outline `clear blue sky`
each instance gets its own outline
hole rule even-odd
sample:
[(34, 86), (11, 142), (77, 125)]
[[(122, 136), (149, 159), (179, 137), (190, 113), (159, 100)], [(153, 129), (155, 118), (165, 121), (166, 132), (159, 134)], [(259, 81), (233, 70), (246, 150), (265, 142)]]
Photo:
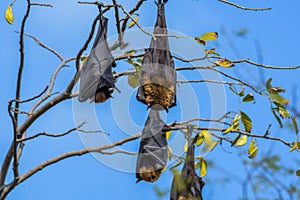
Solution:
[[(272, 7), (271, 11), (258, 12), (241, 10), (217, 1), (192, 0), (182, 1), (169, 0), (166, 6), (167, 27), (184, 35), (197, 36), (208, 31), (219, 31), (219, 40), (209, 43), (209, 47), (215, 47), (220, 54), (230, 59), (249, 58), (254, 61), (272, 65), (289, 66), (300, 65), (299, 57), (300, 29), (298, 25), (300, 3), (296, 0), (285, 1), (255, 0), (248, 2), (239, 0), (235, 2), (251, 7)], [(169, 190), (172, 178), (169, 172), (165, 172), (157, 182), (153, 184), (142, 182), (135, 184), (135, 174), (127, 173), (135, 168), (135, 156), (118, 155), (111, 157), (88, 155), (71, 158), (55, 164), (39, 172), (16, 188), (7, 198), (8, 200), (69, 199), (79, 200), (122, 199), (138, 199), (151, 200), (158, 199), (152, 187), (158, 187), (165, 191)], [(81, 5), (71, 0), (63, 1), (40, 1), (44, 3), (52, 3), (53, 8), (33, 7), (26, 27), (26, 33), (32, 34), (66, 58), (74, 57), (88, 36), (92, 22), (98, 11), (96, 7), (89, 5)], [(12, 138), (12, 129), (7, 110), (7, 102), (14, 97), (19, 58), (18, 34), (13, 32), (19, 29), (25, 9), (25, 1), (18, 0), (13, 7), (15, 21), (13, 25), (7, 24), (3, 16), (6, 8), (11, 2), (3, 1), (0, 5), (0, 17), (1, 43), (0, 54), (2, 70), (0, 81), (2, 93), (0, 99), (1, 126), (0, 137), (0, 160), (2, 161)], [(127, 79), (121, 79), (118, 87), (125, 89), (121, 94), (114, 93), (115, 98), (101, 105), (96, 105), (95, 113), (102, 129), (111, 133), (108, 139), (114, 141), (128, 135), (140, 132), (147, 116), (145, 106), (135, 101), (135, 91), (121, 84)], [(23, 99), (34, 96), (42, 91), (49, 82), (51, 74), (59, 63), (57, 58), (30, 39), (25, 38), (25, 63), (22, 94)], [(182, 85), (182, 90), (178, 90), (179, 106), (172, 108), (166, 117), (168, 122), (184, 119), (199, 112), (201, 117), (211, 117), (212, 108), (235, 110), (240, 109), (237, 97), (226, 88), (227, 96), (216, 100), (210, 85), (201, 84), (192, 85), (198, 105), (188, 104), (184, 99), (185, 91), (192, 88)], [(76, 132), (62, 138), (50, 139), (43, 137), (27, 142), (19, 170), (24, 172), (43, 161), (68, 151), (84, 148), (86, 144), (93, 145), (98, 144), (99, 135), (89, 135), (81, 138)], [(43, 131), (51, 133), (61, 133), (75, 126), (79, 110), (78, 104), (69, 101), (57, 106), (42, 117), (27, 131), (28, 136)], [(266, 98), (257, 96), (257, 104), (242, 105), (242, 109), (253, 118), (253, 132), (260, 133), (265, 131), (269, 123), (274, 123), (271, 130), (274, 136), (282, 137), (290, 141), (294, 140), (294, 133), (286, 129), (279, 129), (269, 110), (269, 105)], [(204, 194), (205, 200), (228, 199), (238, 199), (241, 195), (241, 186), (235, 182), (225, 184), (217, 182), (224, 177), (221, 171), (208, 169)], [(239, 150), (224, 144), (225, 151), (219, 146), (206, 158), (239, 177), (245, 177), (244, 169), (241, 165), (241, 158), (246, 157), (245, 148)], [(291, 99), (294, 94), (300, 95), (299, 71), (286, 71), (264, 70), (266, 79), (273, 76), (273, 84), (287, 88), (286, 98)], [(225, 71), (239, 77), (253, 85), (260, 84), (256, 66), (237, 65), (236, 69), (230, 69)], [(285, 163), (296, 168), (294, 160), (296, 153), (290, 154), (289, 149), (280, 144), (272, 145), (268, 142), (259, 141), (260, 153), (264, 154), (270, 147), (274, 148), (271, 154), (288, 154), (284, 158)], [(139, 12), (141, 25), (145, 27), (153, 27), (156, 16), (156, 8), (153, 0), (149, 0), (144, 3)], [(54, 91), (61, 91), (74, 72), (74, 62), (63, 69), (57, 80)], [(109, 36), (116, 35), (114, 13), (112, 9), (106, 16), (111, 18), (109, 22)], [(132, 118), (127, 127), (119, 121), (127, 111)], [(132, 151), (138, 151), (139, 140), (123, 148)], [(197, 50), (186, 48), (185, 53), (202, 56), (201, 49)], [(129, 10), (137, 0), (120, 1)], [(124, 71), (131, 67), (119, 61), (117, 71)], [(237, 37), (236, 33), (245, 28), (249, 31), (244, 37)], [(120, 114), (111, 105), (129, 108)], [(258, 58), (255, 43), (261, 46), (262, 58)], [(200, 77), (193, 73), (182, 73), (180, 76)], [(184, 148), (174, 140), (173, 146)], [(176, 67), (187, 65), (177, 61)], [(233, 43), (238, 48), (235, 53), (232, 47)], [(177, 42), (171, 43), (171, 47), (175, 49)], [(23, 109), (29, 108), (31, 103), (24, 105)], [(294, 85), (299, 87), (295, 90), (291, 90)], [(201, 76), (206, 76), (205, 72), (200, 72)], [(180, 148), (172, 150), (180, 152)]]

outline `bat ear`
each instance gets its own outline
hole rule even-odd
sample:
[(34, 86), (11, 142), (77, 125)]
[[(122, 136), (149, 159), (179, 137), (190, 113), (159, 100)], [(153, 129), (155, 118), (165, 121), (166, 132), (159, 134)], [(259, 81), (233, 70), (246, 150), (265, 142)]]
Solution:
[(138, 183), (144, 179), (139, 178), (136, 182), (137, 183)]

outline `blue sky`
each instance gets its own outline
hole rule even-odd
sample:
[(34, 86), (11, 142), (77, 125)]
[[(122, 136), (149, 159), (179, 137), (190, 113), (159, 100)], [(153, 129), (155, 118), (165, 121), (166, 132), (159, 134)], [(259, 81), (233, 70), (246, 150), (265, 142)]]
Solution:
[[(218, 41), (209, 43), (209, 47), (215, 47), (221, 55), (230, 59), (249, 58), (254, 61), (271, 65), (290, 66), (299, 65), (300, 29), (298, 25), (300, 3), (296, 0), (285, 1), (255, 0), (246, 3), (240, 0), (235, 2), (251, 7), (272, 7), (271, 11), (258, 12), (241, 10), (217, 1), (192, 0), (182, 1), (169, 0), (166, 6), (167, 25), (169, 29), (180, 32), (185, 35), (196, 36), (208, 31), (219, 31)], [(90, 200), (107, 199), (158, 199), (152, 187), (158, 187), (166, 192), (170, 188), (172, 176), (166, 171), (155, 184), (141, 182), (135, 185), (135, 175), (131, 173), (135, 166), (135, 157), (122, 155), (102, 156), (89, 154), (79, 157), (71, 158), (55, 164), (39, 172), (16, 188), (7, 198), (8, 200), (37, 199), (86, 199)], [(66, 58), (74, 57), (88, 36), (92, 22), (98, 11), (93, 5), (79, 5), (76, 1), (67, 0), (53, 2), (41, 1), (53, 4), (54, 8), (33, 7), (26, 28), (26, 32), (33, 35)], [(164, 112), (163, 117), (169, 122), (198, 114), (202, 117), (210, 117), (214, 108), (216, 112), (242, 109), (253, 119), (253, 132), (260, 133), (265, 131), (269, 123), (273, 123), (271, 131), (276, 136), (292, 141), (295, 137), (293, 132), (286, 129), (279, 129), (270, 111), (266, 97), (256, 96), (256, 104), (239, 105), (238, 98), (225, 87), (227, 95), (219, 100), (214, 92), (218, 89), (208, 84), (195, 84), (186, 86), (182, 85), (178, 91), (179, 105), (171, 110), (167, 116)], [(25, 9), (25, 2), (19, 0), (13, 6), (15, 21), (13, 25), (7, 24), (4, 18), (0, 19), (1, 41), (0, 55), (2, 70), (0, 81), (2, 94), (0, 98), (1, 129), (0, 161), (6, 152), (12, 138), (12, 129), (7, 110), (7, 102), (14, 98), (17, 70), (19, 65), (18, 36), (14, 31), (19, 29)], [(96, 116), (95, 126), (111, 133), (106, 139), (113, 141), (140, 132), (147, 116), (145, 106), (135, 101), (135, 91), (126, 86), (126, 78), (119, 80), (119, 87), (124, 88), (121, 94), (114, 94), (115, 98), (100, 105), (82, 105), (84, 109), (91, 109), (90, 115)], [(41, 162), (65, 152), (83, 148), (88, 144), (102, 143), (103, 135), (82, 135), (73, 133), (63, 138), (50, 139), (43, 137), (27, 142), (19, 171), (24, 172)], [(28, 38), (25, 38), (25, 64), (22, 94), (23, 100), (41, 92), (49, 82), (51, 74), (59, 63), (57, 58)], [(64, 132), (79, 123), (76, 119), (80, 115), (76, 102), (68, 101), (57, 106), (42, 117), (28, 130), (28, 136), (43, 131), (51, 133)], [(213, 162), (240, 177), (246, 176), (241, 163), (241, 159), (246, 157), (245, 148), (237, 149), (225, 144), (223, 148), (218, 147), (205, 158)], [(204, 192), (205, 199), (238, 199), (241, 195), (240, 185), (234, 182), (222, 184), (217, 181), (223, 177), (222, 172), (217, 169), (209, 170), (204, 180), (208, 180)], [(299, 71), (286, 71), (264, 70), (266, 79), (272, 76), (274, 85), (286, 88), (286, 98), (291, 99), (296, 94), (300, 95), (299, 89), (292, 91), (293, 86), (299, 86)], [(288, 155), (283, 157), (283, 162), (297, 169), (294, 160), (296, 153), (290, 154), (288, 148), (281, 145), (263, 141), (258, 141), (262, 155), (272, 148), (272, 154)], [(256, 67), (240, 64), (234, 69), (225, 69), (227, 73), (242, 77), (244, 81), (256, 86), (260, 81)], [(142, 26), (149, 27), (154, 25), (156, 14), (155, 1), (149, 0), (141, 6), (139, 21)], [(61, 91), (74, 72), (74, 62), (63, 69), (57, 80), (54, 91)], [(112, 37), (116, 34), (114, 15), (112, 10), (105, 16), (110, 17), (108, 35)], [(196, 73), (181, 73), (179, 77), (194, 78), (208, 76), (205, 71)], [(121, 118), (126, 112), (130, 114), (131, 120), (127, 127), (116, 120)], [(202, 55), (201, 48), (197, 50), (188, 45), (184, 50), (192, 55)], [(181, 144), (174, 135), (171, 142), (174, 147), (173, 151), (181, 152)], [(185, 102), (185, 91), (190, 91), (189, 95), (193, 95), (198, 105)], [(139, 141), (135, 141), (123, 147), (128, 150), (137, 152)], [(4, 16), (5, 9), (12, 2), (4, 0), (0, 5), (0, 16)], [(120, 1), (128, 10), (135, 4), (136, 0)], [(124, 62), (119, 62), (117, 70), (122, 71), (131, 68)], [(237, 37), (235, 33), (244, 28), (250, 31), (243, 37)], [(262, 58), (258, 58), (256, 46), (257, 41), (261, 45)], [(128, 108), (121, 113), (115, 110), (113, 105)], [(186, 63), (176, 62), (177, 67), (186, 66)], [(232, 43), (237, 47), (238, 54), (232, 50)], [(23, 109), (29, 108), (32, 103), (24, 104)], [(172, 40), (171, 45), (175, 49), (177, 43)], [(148, 43), (143, 41), (143, 45)]]

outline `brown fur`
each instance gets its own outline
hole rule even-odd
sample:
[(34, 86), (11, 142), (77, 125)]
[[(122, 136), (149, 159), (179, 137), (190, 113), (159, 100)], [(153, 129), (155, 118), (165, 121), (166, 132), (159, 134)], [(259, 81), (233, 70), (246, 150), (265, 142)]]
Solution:
[(109, 97), (103, 92), (98, 92), (95, 96), (94, 102), (97, 103), (102, 103), (106, 101)]
[(162, 85), (161, 85), (154, 83), (148, 83), (150, 84), (146, 84), (143, 86), (144, 92), (145, 100), (147, 104), (153, 104), (151, 105), (158, 104), (159, 104), (166, 107), (170, 107), (171, 105), (174, 94), (174, 88), (168, 88)]
[(148, 168), (144, 167), (142, 167), (139, 169), (139, 173), (142, 179), (147, 182), (153, 182), (157, 180), (159, 178), (161, 174), (161, 170), (157, 170), (155, 171), (153, 167)]

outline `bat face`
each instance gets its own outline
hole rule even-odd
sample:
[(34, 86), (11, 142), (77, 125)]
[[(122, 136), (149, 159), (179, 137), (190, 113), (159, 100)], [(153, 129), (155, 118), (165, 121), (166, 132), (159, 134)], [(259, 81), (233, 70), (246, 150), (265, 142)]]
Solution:
[(139, 173), (142, 179), (147, 182), (153, 182), (157, 180), (160, 176), (161, 174), (161, 170), (156, 170), (152, 167), (142, 167), (139, 169)]
[(93, 102), (98, 103), (102, 103), (106, 101), (107, 99), (111, 97), (111, 93), (112, 94), (114, 89), (112, 88), (102, 87), (104, 88), (102, 88), (96, 92), (94, 99), (92, 99)]

